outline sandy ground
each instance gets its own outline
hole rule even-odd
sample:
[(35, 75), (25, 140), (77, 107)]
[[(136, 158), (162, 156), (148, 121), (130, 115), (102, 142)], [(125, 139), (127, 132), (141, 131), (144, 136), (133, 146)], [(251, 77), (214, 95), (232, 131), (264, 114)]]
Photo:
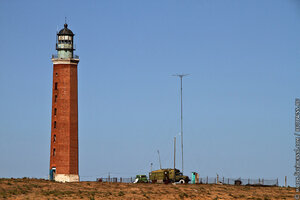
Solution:
[(287, 199), (294, 200), (295, 188), (273, 187), (234, 186), (228, 185), (220, 185), (210, 184), (212, 185), (198, 184), (175, 185), (169, 184), (139, 184), (117, 183), (84, 182), (76, 183), (58, 183), (46, 180), (38, 179), (29, 179), (0, 179), (0, 199), (84, 199), (92, 200), (97, 199), (160, 199), (164, 200), (175, 199), (193, 199), (210, 200), (233, 199), (241, 200), (246, 199), (260, 200)]

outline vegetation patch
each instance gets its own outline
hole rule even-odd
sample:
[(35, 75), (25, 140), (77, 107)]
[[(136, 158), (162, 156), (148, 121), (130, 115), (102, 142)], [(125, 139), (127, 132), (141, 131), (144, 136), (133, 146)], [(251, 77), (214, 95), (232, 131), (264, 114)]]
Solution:
[(126, 194), (122, 191), (119, 191), (118, 196), (124, 196)]
[(184, 193), (180, 193), (179, 196), (182, 200), (183, 199), (186, 197), (186, 198), (189, 197), (188, 194)]

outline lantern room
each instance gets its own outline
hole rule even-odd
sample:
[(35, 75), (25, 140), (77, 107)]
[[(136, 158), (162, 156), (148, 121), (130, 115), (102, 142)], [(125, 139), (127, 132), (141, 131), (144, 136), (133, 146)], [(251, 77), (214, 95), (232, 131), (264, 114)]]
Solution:
[(69, 29), (68, 28), (68, 24), (64, 24), (64, 28), (60, 30), (57, 34), (56, 51), (57, 49), (57, 58), (62, 59), (69, 59), (73, 58), (73, 51), (75, 50), (74, 48), (73, 39), (74, 35), (72, 31)]

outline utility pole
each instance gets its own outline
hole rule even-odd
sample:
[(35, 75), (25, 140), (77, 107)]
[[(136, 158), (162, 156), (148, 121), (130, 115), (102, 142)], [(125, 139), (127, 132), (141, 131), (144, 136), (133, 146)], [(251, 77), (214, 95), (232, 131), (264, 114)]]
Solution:
[(182, 174), (184, 171), (184, 163), (183, 154), (184, 156), (183, 151), (183, 108), (182, 93), (182, 80), (184, 76), (188, 76), (190, 74), (176, 74), (172, 76), (176, 76), (180, 78), (181, 90), (181, 143), (182, 159)]
[(174, 137), (174, 184), (176, 181), (176, 170), (175, 165), (176, 161), (175, 163), (176, 159), (176, 137)]

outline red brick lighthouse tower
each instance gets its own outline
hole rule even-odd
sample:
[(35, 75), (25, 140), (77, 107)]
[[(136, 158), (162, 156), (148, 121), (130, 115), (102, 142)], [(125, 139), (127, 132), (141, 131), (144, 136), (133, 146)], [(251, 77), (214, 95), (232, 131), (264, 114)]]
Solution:
[(78, 167), (78, 112), (77, 77), (77, 66), (79, 61), (79, 57), (73, 55), (74, 48), (73, 41), (74, 33), (68, 28), (68, 24), (64, 24), (64, 28), (57, 33), (57, 41), (56, 45), (57, 55), (52, 56), (53, 66), (52, 116), (51, 125), (51, 138), (50, 161), (50, 180), (53, 180), (61, 182), (79, 182)]

